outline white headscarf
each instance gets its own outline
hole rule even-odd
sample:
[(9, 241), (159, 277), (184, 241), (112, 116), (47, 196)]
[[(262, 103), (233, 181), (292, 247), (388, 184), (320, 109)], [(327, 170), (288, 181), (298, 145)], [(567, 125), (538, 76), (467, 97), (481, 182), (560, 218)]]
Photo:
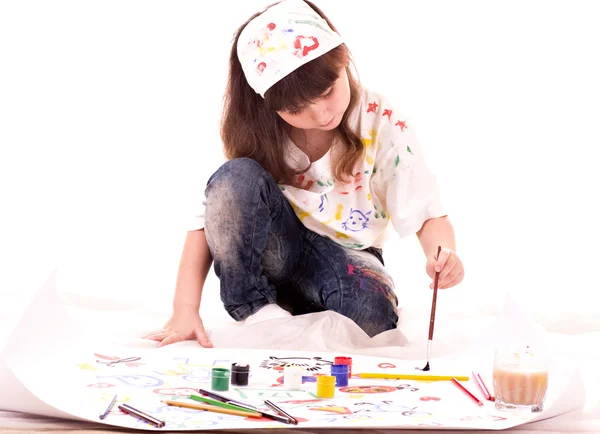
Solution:
[(343, 41), (339, 34), (333, 31), (324, 19), (319, 16), (309, 5), (302, 0), (285, 0), (268, 9), (249, 22), (242, 32), (238, 41), (237, 53), (246, 78), (251, 87), (264, 98), (265, 92), (277, 82), (301, 66), (339, 46)]

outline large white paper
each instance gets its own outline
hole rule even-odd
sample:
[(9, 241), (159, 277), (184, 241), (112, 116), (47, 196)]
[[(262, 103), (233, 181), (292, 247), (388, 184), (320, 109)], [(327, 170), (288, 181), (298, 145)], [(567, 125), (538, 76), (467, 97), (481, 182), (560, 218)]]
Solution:
[[(326, 428), (423, 428), (503, 429), (531, 421), (555, 416), (581, 407), (584, 395), (580, 373), (559, 359), (551, 367), (551, 378), (545, 410), (537, 415), (515, 415), (497, 412), (490, 401), (481, 409), (448, 382), (427, 382), (351, 379), (349, 390), (338, 389), (333, 400), (315, 400), (315, 383), (306, 382), (300, 391), (288, 391), (280, 384), (278, 364), (305, 364), (306, 375), (327, 374), (328, 364), (335, 355), (351, 355), (354, 360), (353, 371), (416, 373), (415, 366), (424, 364), (422, 359), (414, 359), (411, 348), (399, 346), (378, 347), (378, 356), (360, 355), (360, 349), (349, 343), (347, 352), (308, 351), (307, 342), (296, 352), (290, 351), (291, 343), (302, 343), (301, 337), (279, 349), (244, 350), (239, 348), (203, 349), (190, 342), (158, 349), (110, 345), (95, 338), (90, 340), (68, 316), (59, 300), (54, 273), (36, 296), (13, 331), (0, 357), (0, 369), (7, 370), (0, 396), (0, 409), (81, 420), (139, 429), (154, 429), (147, 424), (115, 410), (103, 422), (98, 419), (113, 395), (167, 422), (167, 430), (210, 429), (244, 429), (284, 426), (267, 420), (251, 421), (241, 418), (166, 406), (159, 401), (166, 398), (184, 399), (197, 388), (210, 389), (210, 368), (219, 365), (226, 366), (244, 360), (251, 364), (252, 378), (248, 387), (230, 391), (231, 396), (258, 405), (267, 397), (303, 420), (299, 427)], [(525, 339), (529, 342), (543, 340), (544, 333), (529, 322), (514, 303), (508, 301), (503, 316), (467, 349), (431, 360), (432, 375), (470, 375), (472, 370), (481, 370), (490, 387), (493, 347), (503, 340)], [(245, 339), (245, 347), (260, 341), (266, 330), (258, 324), (251, 327), (238, 327), (237, 339)], [(467, 387), (481, 398), (473, 382), (467, 382)], [(274, 322), (261, 325), (277, 333)], [(212, 342), (218, 342), (218, 331), (211, 333)], [(396, 342), (403, 344), (402, 336), (398, 333)], [(122, 359), (140, 357), (129, 363)], [(368, 348), (372, 355), (376, 347)]]

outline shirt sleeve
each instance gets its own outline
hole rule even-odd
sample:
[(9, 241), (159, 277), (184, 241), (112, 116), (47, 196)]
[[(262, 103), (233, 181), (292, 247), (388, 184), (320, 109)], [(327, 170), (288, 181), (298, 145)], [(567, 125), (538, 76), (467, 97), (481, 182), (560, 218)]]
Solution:
[(380, 123), (378, 130), (378, 149), (372, 176), (372, 188), (379, 201), (386, 211), (390, 218), (394, 228), (401, 238), (414, 234), (420, 230), (426, 220), (446, 215), (441, 199), (436, 177), (431, 173), (426, 163), (413, 126), (402, 114), (392, 115), (399, 112), (389, 109), (392, 114), (379, 119)]
[(205, 223), (205, 215), (206, 197), (203, 189), (201, 189), (199, 194), (195, 195), (191, 206), (192, 210), (192, 215), (187, 224), (187, 232), (194, 231), (204, 229)]

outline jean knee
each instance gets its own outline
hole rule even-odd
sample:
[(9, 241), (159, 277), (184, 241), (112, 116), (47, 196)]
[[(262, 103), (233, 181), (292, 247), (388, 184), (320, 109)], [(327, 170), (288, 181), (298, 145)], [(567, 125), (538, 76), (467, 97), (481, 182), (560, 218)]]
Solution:
[(207, 194), (210, 192), (220, 194), (223, 190), (228, 191), (247, 192), (248, 189), (259, 187), (263, 184), (265, 179), (270, 178), (268, 172), (255, 160), (248, 158), (237, 158), (225, 162), (210, 178), (207, 185)]
[(254, 160), (247, 158), (241, 158), (227, 161), (212, 175), (208, 182), (205, 193), (206, 199), (206, 225), (224, 220), (238, 220), (253, 203), (270, 175)]
[(341, 313), (353, 320), (370, 338), (383, 332), (397, 328), (398, 319), (397, 308), (397, 300), (395, 297), (383, 292), (373, 292), (370, 296), (357, 298), (347, 299), (342, 303), (341, 309)]

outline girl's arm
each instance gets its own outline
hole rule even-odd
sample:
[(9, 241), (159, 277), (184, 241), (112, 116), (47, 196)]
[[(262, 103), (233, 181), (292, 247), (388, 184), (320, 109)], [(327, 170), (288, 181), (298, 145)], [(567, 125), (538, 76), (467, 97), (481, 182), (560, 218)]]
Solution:
[(201, 297), (204, 284), (212, 263), (212, 257), (207, 242), (204, 230), (188, 231), (185, 241), (178, 272), (173, 306), (174, 312), (183, 312), (188, 311), (199, 312)]
[(456, 252), (456, 244), (454, 232), (451, 222), (447, 216), (437, 218), (433, 218), (426, 221), (417, 233), (418, 238), (425, 254), (427, 258), (437, 257), (437, 251), (438, 245)]
[(173, 304), (173, 313), (171, 317), (161, 330), (150, 333), (143, 337), (159, 342), (159, 347), (184, 340), (195, 338), (203, 347), (212, 347), (212, 343), (208, 339), (199, 313), (202, 290), (213, 260), (209, 249), (204, 230), (188, 231), (185, 241), (179, 267)]

